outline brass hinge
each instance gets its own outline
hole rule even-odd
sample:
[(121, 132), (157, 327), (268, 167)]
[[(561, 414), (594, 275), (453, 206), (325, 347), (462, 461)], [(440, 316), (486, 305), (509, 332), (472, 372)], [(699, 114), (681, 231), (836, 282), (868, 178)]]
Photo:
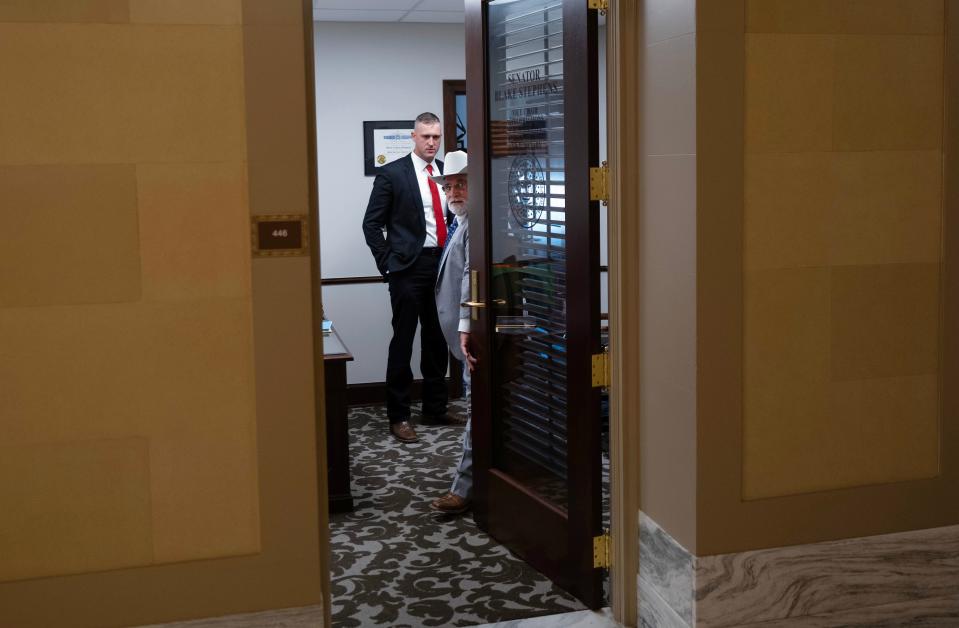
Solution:
[(609, 198), (608, 183), (608, 177), (609, 169), (607, 161), (603, 161), (600, 167), (591, 167), (589, 172), (590, 184), (590, 201), (600, 201), (607, 204)]
[(601, 15), (606, 15), (609, 7), (609, 3), (608, 0), (587, 0), (588, 9), (594, 10), (598, 10)]
[(592, 372), (591, 381), (592, 387), (598, 387), (609, 388), (611, 384), (611, 378), (608, 349), (600, 354), (592, 354)]
[(611, 552), (610, 554), (611, 539), (608, 528), (601, 535), (593, 538), (593, 568), (610, 568), (611, 564)]

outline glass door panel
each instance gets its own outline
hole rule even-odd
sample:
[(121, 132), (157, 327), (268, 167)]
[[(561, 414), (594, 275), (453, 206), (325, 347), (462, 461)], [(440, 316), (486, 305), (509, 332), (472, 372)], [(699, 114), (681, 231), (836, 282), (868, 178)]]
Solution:
[(488, 23), (490, 223), (489, 227), (491, 255), (490, 300), (494, 344), (492, 386), (496, 392), (492, 405), (494, 439), (493, 465), (564, 510), (568, 507), (567, 472), (567, 398), (566, 235), (563, 4), (554, 0), (495, 0), (489, 3)]

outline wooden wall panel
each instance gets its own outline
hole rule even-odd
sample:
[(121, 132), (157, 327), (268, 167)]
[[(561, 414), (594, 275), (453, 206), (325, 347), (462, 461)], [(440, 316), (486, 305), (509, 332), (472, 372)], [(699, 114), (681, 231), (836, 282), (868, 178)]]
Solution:
[[(0, 129), (0, 217), (5, 233), (35, 234), (36, 246), (5, 247), (4, 268), (21, 269), (0, 283), (0, 381), (0, 440), (18, 453), (3, 457), (9, 468), (0, 481), (0, 538), (9, 543), (0, 584), (0, 624), (22, 626), (124, 626), (319, 603), (322, 597), (316, 400), (324, 397), (315, 389), (311, 257), (250, 262), (250, 213), (311, 213), (309, 146), (306, 57), (310, 6), (298, 0), (238, 2), (51, 1), (5, 4), (0, 13), (0, 65), (8, 81)], [(249, 35), (264, 27), (282, 31), (283, 47), (256, 47)], [(283, 182), (271, 182), (263, 164), (285, 163)], [(292, 131), (278, 138), (272, 131), (280, 117)], [(41, 496), (23, 508), (10, 508), (29, 493)], [(37, 525), (55, 512), (67, 513), (53, 525)], [(274, 136), (268, 148), (247, 139)], [(12, 472), (29, 465), (34, 476)]]
[[(786, 0), (732, 1), (697, 5), (697, 180), (698, 363), (697, 554), (707, 555), (940, 526), (959, 522), (959, 418), (953, 387), (944, 385), (955, 377), (956, 341), (950, 330), (956, 311), (956, 232), (959, 180), (948, 156), (958, 147), (952, 69), (959, 63), (959, 49), (949, 35), (956, 27), (958, 3), (904, 2), (790, 2)], [(818, 100), (798, 108), (795, 101), (806, 93), (817, 93)]]

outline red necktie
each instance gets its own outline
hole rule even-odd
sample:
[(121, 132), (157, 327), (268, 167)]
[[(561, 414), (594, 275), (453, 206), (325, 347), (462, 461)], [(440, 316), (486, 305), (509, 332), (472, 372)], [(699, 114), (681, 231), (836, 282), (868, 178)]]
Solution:
[[(437, 247), (443, 247), (446, 239), (446, 228), (442, 205), (440, 201), (439, 193), (437, 185), (432, 179), (428, 177), (428, 182), (430, 191), (432, 198), (432, 205), (436, 226)], [(432, 164), (428, 164), (425, 169), (430, 176), (433, 172)]]

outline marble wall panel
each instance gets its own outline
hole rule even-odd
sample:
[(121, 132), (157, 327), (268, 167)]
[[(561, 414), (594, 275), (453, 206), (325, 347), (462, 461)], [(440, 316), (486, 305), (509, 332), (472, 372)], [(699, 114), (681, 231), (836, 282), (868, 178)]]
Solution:
[(691, 625), (682, 619), (647, 581), (641, 578), (638, 582), (640, 628), (691, 628)]
[(943, 597), (959, 593), (959, 525), (942, 528), (725, 555), (696, 558), (696, 625), (711, 628), (742, 626), (760, 622), (846, 611), (852, 616), (860, 609)]
[(641, 512), (640, 539), (641, 557), (638, 589), (641, 623), (644, 628), (806, 628), (842, 628), (847, 626), (898, 627), (903, 625), (943, 628), (954, 626), (959, 615), (959, 526), (955, 526), (714, 556), (696, 556), (689, 553), (653, 520)]
[(694, 622), (694, 557), (651, 518), (641, 512), (640, 519), (640, 579), (649, 590), (661, 599), (662, 604), (654, 602), (654, 606), (666, 604), (683, 624), (690, 625)]
[(835, 613), (749, 624), (747, 628), (901, 628), (905, 626), (912, 628), (952, 628), (959, 624), (959, 596), (948, 596), (940, 598), (916, 600), (904, 603), (876, 606)]

